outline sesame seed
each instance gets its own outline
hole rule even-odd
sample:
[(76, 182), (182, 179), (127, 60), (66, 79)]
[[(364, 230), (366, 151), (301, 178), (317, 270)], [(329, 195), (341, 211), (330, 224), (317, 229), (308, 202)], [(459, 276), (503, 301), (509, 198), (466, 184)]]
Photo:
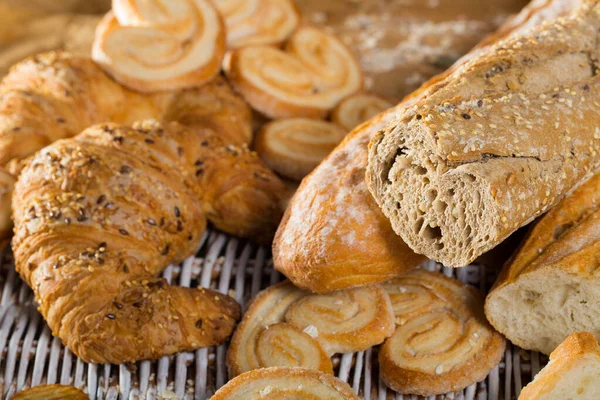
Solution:
[(179, 218), (181, 215), (180, 210), (177, 206), (175, 207), (174, 208), (174, 213), (177, 218)]
[(119, 228), (119, 233), (121, 233), (123, 235), (127, 236), (129, 235), (128, 231), (122, 228)]
[(156, 221), (154, 219), (150, 218), (149, 218), (145, 221), (149, 224), (153, 226), (156, 226)]
[(110, 313), (106, 315), (106, 317), (112, 320), (116, 319), (116, 316), (114, 314)]

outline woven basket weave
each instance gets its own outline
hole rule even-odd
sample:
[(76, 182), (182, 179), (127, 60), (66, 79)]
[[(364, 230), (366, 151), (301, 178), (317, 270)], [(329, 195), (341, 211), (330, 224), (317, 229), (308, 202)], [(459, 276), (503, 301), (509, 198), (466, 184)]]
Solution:
[[(36, 309), (31, 290), (19, 278), (15, 271), (11, 252), (7, 249), (0, 257), (1, 270), (0, 277), (0, 399), (10, 399), (15, 392), (28, 387), (49, 383), (72, 384), (83, 389), (94, 399), (208, 399), (227, 379), (225, 360), (226, 345), (202, 349), (154, 361), (144, 361), (131, 365), (88, 364), (78, 359), (55, 338)], [(284, 278), (272, 268), (269, 250), (211, 230), (205, 236), (197, 255), (186, 260), (179, 266), (169, 266), (162, 275), (174, 285), (209, 287), (231, 295), (246, 308), (250, 300), (261, 290)], [(461, 392), (433, 397), (427, 399), (516, 399), (522, 386), (529, 382), (547, 360), (545, 356), (525, 351), (509, 344), (503, 361), (484, 381), (471, 386)], [(378, 377), (376, 349), (370, 349), (364, 352), (344, 354), (334, 357), (336, 375), (351, 385), (362, 399), (422, 399), (418, 396), (402, 396), (386, 388)], [(496, 277), (496, 272), (484, 266), (471, 266), (459, 269), (444, 268), (433, 262), (427, 262), (421, 267), (436, 270), (487, 291)]]

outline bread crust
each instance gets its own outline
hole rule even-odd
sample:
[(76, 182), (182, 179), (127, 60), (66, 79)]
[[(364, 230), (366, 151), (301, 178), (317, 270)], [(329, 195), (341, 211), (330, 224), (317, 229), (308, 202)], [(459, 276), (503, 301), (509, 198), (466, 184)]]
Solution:
[[(563, 200), (545, 215), (533, 226), (519, 249), (506, 264), (486, 299), (485, 311), (489, 321), (510, 340), (521, 347), (549, 354), (566, 336), (575, 331), (588, 331), (600, 337), (600, 329), (595, 318), (588, 313), (598, 309), (596, 295), (600, 290), (600, 281), (597, 274), (598, 265), (597, 252), (600, 238), (596, 233), (600, 224), (600, 175), (595, 175)], [(557, 294), (555, 290), (543, 290), (542, 280), (546, 286), (555, 281), (569, 293), (567, 298), (554, 306), (546, 306)], [(531, 315), (546, 317), (539, 321)], [(515, 300), (506, 303), (507, 297)], [(523, 297), (526, 301), (517, 303)]]
[[(595, 26), (600, 23), (596, 2), (568, 2), (556, 1), (534, 2), (497, 34), (455, 65), (445, 74), (428, 83), (412, 97), (412, 102), (398, 114), (398, 119), (373, 139), (370, 146), (367, 179), (370, 190), (397, 233), (417, 252), (450, 266), (464, 266), (554, 205), (598, 167), (600, 160), (596, 147), (600, 148), (594, 136), (596, 87), (595, 72), (585, 54), (595, 54)], [(551, 23), (540, 23), (540, 16), (554, 16)], [(574, 11), (572, 16), (556, 19), (568, 10)], [(546, 132), (558, 132), (549, 137)]]
[[(562, 379), (584, 358), (594, 360), (595, 363), (600, 363), (600, 348), (595, 336), (588, 332), (576, 332), (569, 335), (550, 355), (550, 361), (521, 392), (519, 396), (519, 400), (529, 400), (550, 399), (555, 398), (556, 394), (552, 395), (552, 390), (558, 381)], [(597, 385), (597, 375), (592, 378), (588, 377), (588, 383), (577, 389), (573, 389), (571, 393), (575, 399), (580, 395), (585, 396), (585, 386), (593, 385)], [(584, 381), (583, 376), (581, 381)]]

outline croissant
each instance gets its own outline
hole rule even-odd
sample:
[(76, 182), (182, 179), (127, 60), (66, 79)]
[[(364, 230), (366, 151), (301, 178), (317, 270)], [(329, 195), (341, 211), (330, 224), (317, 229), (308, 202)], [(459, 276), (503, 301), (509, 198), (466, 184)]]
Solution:
[[(130, 124), (136, 121), (151, 118), (169, 121), (178, 121), (195, 131), (206, 134), (212, 132), (211, 141), (219, 142), (211, 159), (233, 168), (228, 173), (229, 184), (219, 185), (219, 191), (203, 190), (202, 197), (208, 219), (221, 229), (235, 235), (266, 241), (272, 236), (281, 215), (279, 200), (286, 187), (261, 161), (244, 147), (252, 140), (251, 111), (242, 99), (234, 93), (224, 79), (219, 77), (199, 88), (150, 94), (142, 94), (128, 90), (110, 78), (89, 58), (75, 56), (64, 52), (49, 52), (26, 59), (13, 67), (0, 86), (0, 164), (16, 175), (22, 167), (26, 159), (45, 146), (59, 139), (72, 137), (91, 125), (107, 122)], [(197, 171), (204, 181), (216, 178), (199, 165)]]
[[(162, 125), (155, 121), (145, 121), (129, 127), (112, 124), (95, 125), (74, 138), (58, 141), (37, 153), (23, 170), (15, 186), (12, 206), (15, 225), (13, 248), (17, 270), (28, 285), (33, 288), (40, 311), (56, 336), (60, 337), (72, 351), (85, 361), (120, 363), (152, 358), (223, 342), (231, 333), (240, 315), (240, 308), (234, 300), (222, 294), (201, 288), (171, 287), (155, 276), (170, 263), (180, 261), (194, 253), (205, 230), (206, 222), (203, 202), (213, 202), (201, 192), (218, 193), (231, 184), (229, 171), (236, 169), (236, 162), (229, 157), (218, 159), (211, 155), (226, 152), (212, 131), (191, 131), (176, 123)], [(253, 173), (252, 165), (237, 163), (239, 171)], [(232, 174), (239, 178), (243, 173), (236, 171)], [(205, 172), (197, 176), (202, 167)]]

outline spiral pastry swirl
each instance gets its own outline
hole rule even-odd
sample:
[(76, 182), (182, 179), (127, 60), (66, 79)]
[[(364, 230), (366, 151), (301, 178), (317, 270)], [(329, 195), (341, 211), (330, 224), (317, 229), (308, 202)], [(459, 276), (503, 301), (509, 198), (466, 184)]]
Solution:
[(365, 288), (351, 289), (325, 295), (315, 295), (294, 286), (288, 280), (260, 292), (245, 314), (232, 339), (227, 356), (227, 362), (230, 378), (251, 370), (266, 367), (303, 367), (329, 373), (333, 372), (330, 355), (337, 352), (359, 351), (380, 343), (392, 334), (394, 328), (392, 307), (388, 295), (380, 285)]
[(397, 327), (393, 335), (384, 342), (379, 353), (382, 378), (387, 385), (398, 392), (427, 396), (462, 390), (469, 385), (485, 378), (491, 369), (499, 363), (505, 348), (504, 338), (489, 325), (483, 313), (483, 302), (478, 292), (471, 287), (441, 274), (418, 269), (405, 274), (383, 285), (390, 296), (396, 318)]
[(381, 112), (393, 107), (393, 104), (381, 97), (366, 93), (360, 93), (344, 99), (332, 112), (331, 118), (333, 122), (342, 127), (349, 132), (362, 123), (370, 119)]
[(263, 126), (256, 137), (255, 149), (261, 157), (271, 168), (284, 177), (299, 181), (317, 166), (337, 145), (345, 137), (346, 131), (335, 124), (329, 122), (305, 118), (290, 118), (273, 121)]
[(253, 370), (245, 373), (233, 379), (215, 393), (211, 400), (244, 400), (265, 399), (272, 400), (305, 399), (316, 400), (320, 399), (337, 400), (359, 400), (359, 398), (353, 391), (349, 385), (333, 376), (322, 372), (303, 368), (273, 367)]
[(238, 48), (251, 45), (276, 45), (284, 42), (297, 27), (300, 21), (300, 15), (293, 0), (215, 0), (214, 2), (224, 19), (227, 30), (227, 44), (229, 48)]
[(293, 34), (283, 50), (269, 46), (250, 46), (233, 51), (225, 64), (225, 70), (231, 82), (246, 99), (253, 108), (273, 119), (295, 117), (321, 118), (326, 116), (341, 100), (361, 89), (363, 82), (362, 72), (358, 63), (348, 48), (335, 37), (314, 27), (302, 27)]
[(300, 329), (313, 329), (318, 335), (318, 340), (330, 354), (365, 350), (375, 344), (380, 343), (393, 333), (394, 325), (389, 323), (394, 318), (388, 296), (380, 284), (371, 286), (348, 289), (327, 294), (313, 294), (304, 296), (293, 303), (287, 311), (285, 317), (288, 323)]
[(139, 92), (150, 92), (164, 90), (171, 90), (199, 86), (213, 78), (219, 71), (225, 50), (225, 29), (219, 13), (209, 0), (156, 0), (152, 1), (134, 0), (113, 0), (113, 11), (108, 13), (98, 25), (92, 51), (92, 58), (108, 73), (116, 80), (128, 87)]

